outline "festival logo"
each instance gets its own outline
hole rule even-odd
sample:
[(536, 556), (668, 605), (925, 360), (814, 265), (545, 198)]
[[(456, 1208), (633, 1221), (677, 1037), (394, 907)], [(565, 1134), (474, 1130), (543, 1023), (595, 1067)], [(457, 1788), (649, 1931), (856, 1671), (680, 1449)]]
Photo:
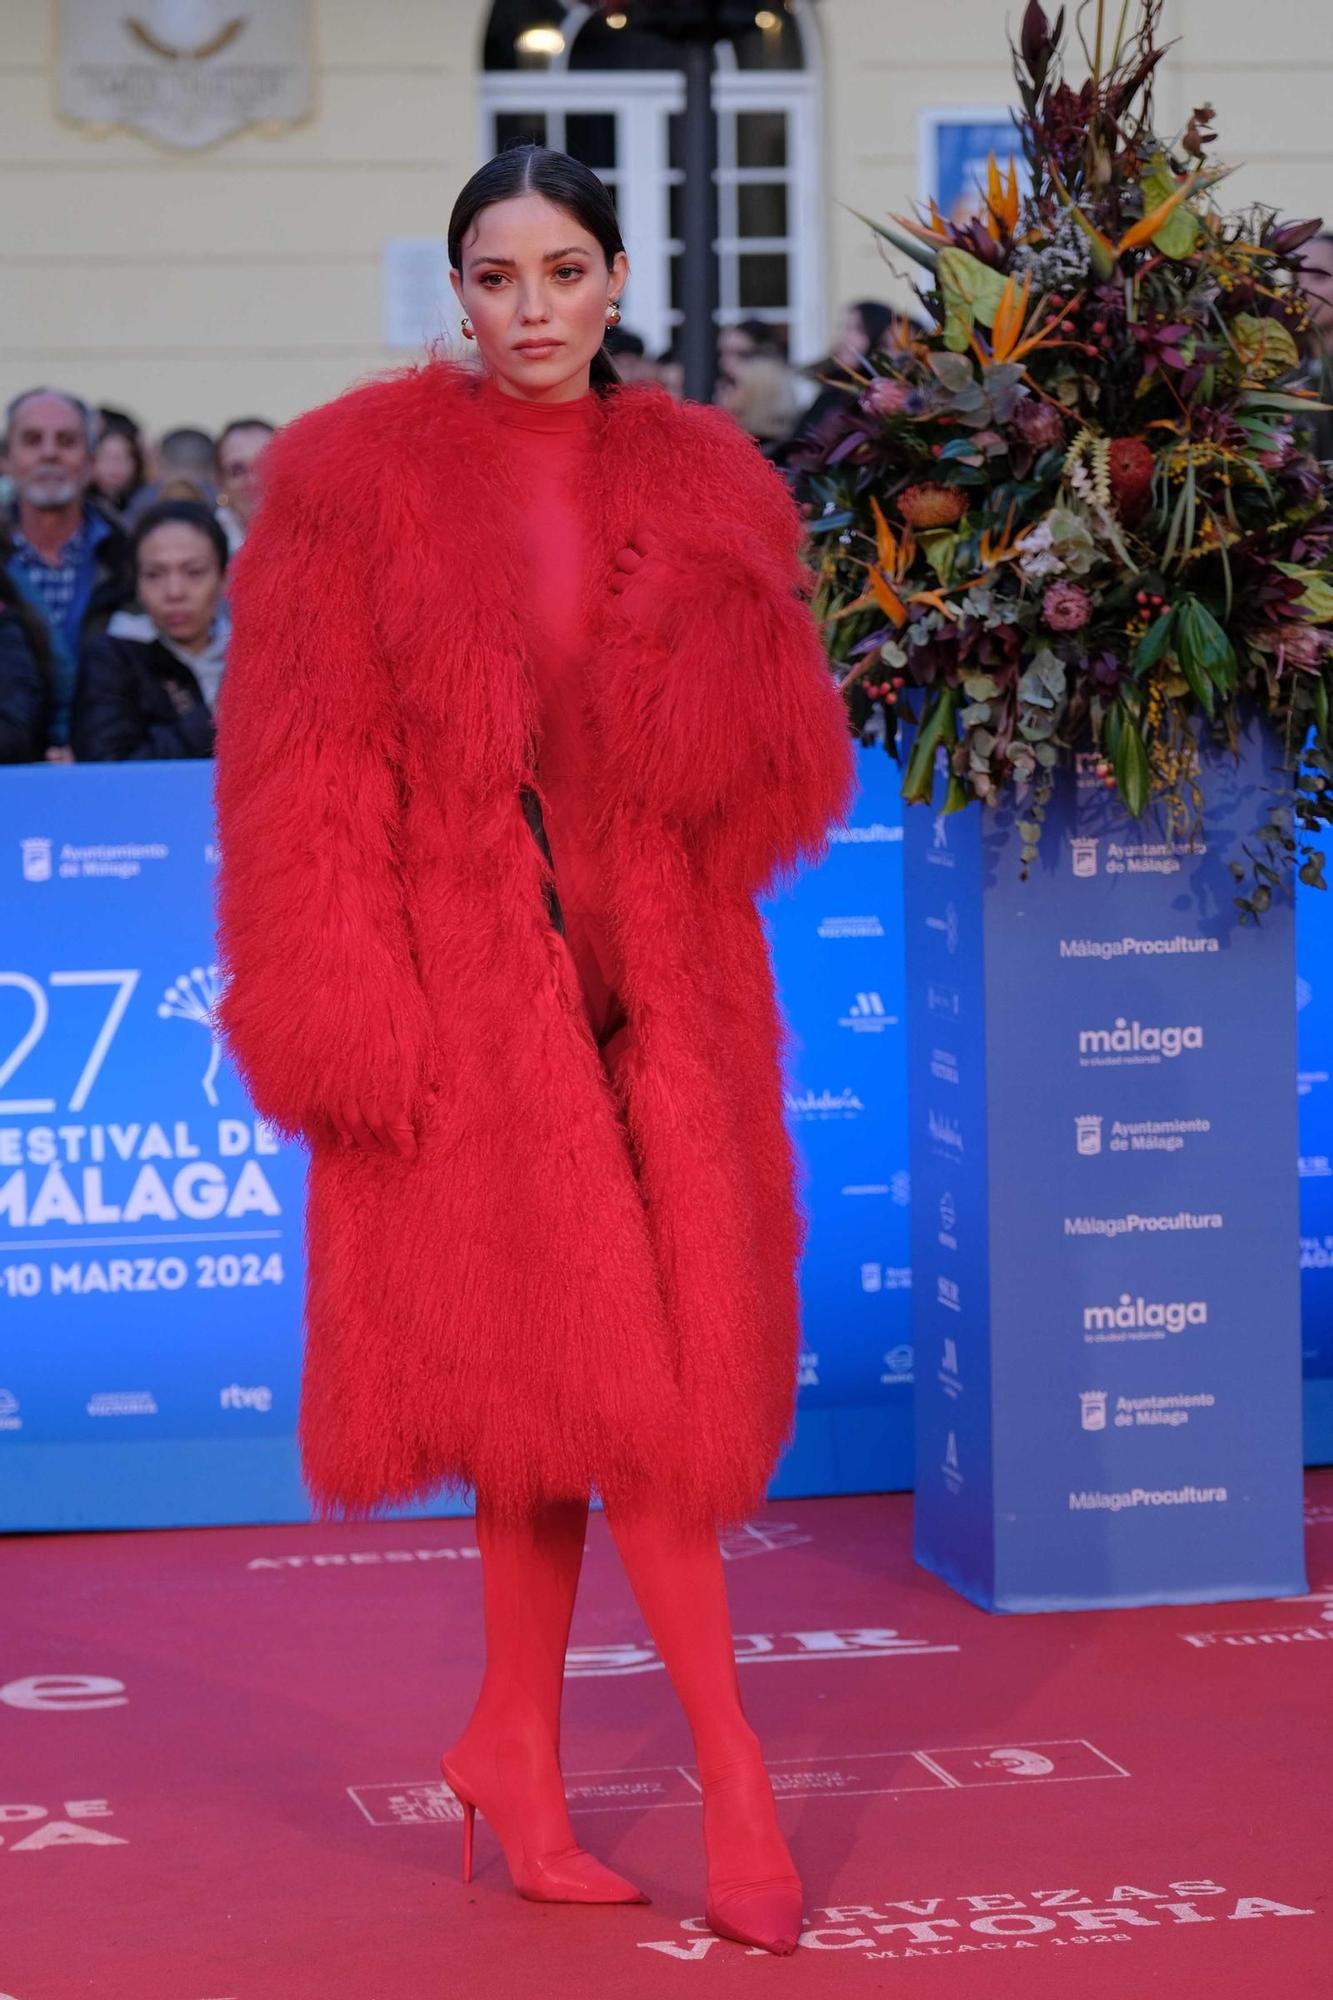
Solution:
[(897, 1025), (898, 1017), (887, 1013), (880, 993), (876, 991), (857, 992), (846, 1013), (839, 1018), (838, 1025), (858, 1033), (879, 1033), (887, 1027)]
[(914, 1349), (910, 1343), (900, 1343), (883, 1354), (883, 1370), (879, 1378), (882, 1386), (911, 1385), (914, 1375)]
[(946, 1487), (953, 1493), (957, 1494), (965, 1483), (960, 1464), (956, 1433), (951, 1430), (947, 1434), (941, 1470)]
[(1107, 1392), (1103, 1390), (1080, 1391), (1081, 1429), (1091, 1432), (1105, 1431), (1107, 1425)]
[(0, 1388), (0, 1430), (16, 1431), (22, 1428), (19, 1398), (7, 1388)]
[(224, 988), (218, 965), (213, 964), (206, 967), (197, 966), (179, 976), (166, 990), (156, 1011), (161, 1019), (178, 1018), (188, 1020), (206, 1028), (210, 1036), (210, 1052), (208, 1064), (200, 1083), (209, 1106), (217, 1107), (219, 1101), (215, 1083), (222, 1052), (217, 1030), (214, 1011)]

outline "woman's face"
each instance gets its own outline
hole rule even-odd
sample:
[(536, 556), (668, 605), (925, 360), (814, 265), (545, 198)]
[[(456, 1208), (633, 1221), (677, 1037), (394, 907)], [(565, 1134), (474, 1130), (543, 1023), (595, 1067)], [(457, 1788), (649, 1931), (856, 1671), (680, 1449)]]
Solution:
[(855, 307), (849, 307), (844, 312), (840, 326), (834, 351), (836, 358), (848, 365), (854, 366), (865, 357), (868, 342), (864, 325), (859, 312)]
[(454, 290), (472, 326), (480, 355), (499, 386), (512, 394), (552, 401), (569, 400), (587, 391), (591, 363), (603, 339), (608, 302), (619, 297), (628, 276), (628, 259), (620, 251), (609, 270), (600, 244), (571, 213), (532, 191), (482, 208), (461, 245), (462, 272), (450, 272)]
[(206, 642), (220, 598), (223, 578), (217, 554), (210, 538), (199, 529), (183, 522), (165, 522), (147, 534), (138, 551), (138, 593), (140, 602), (159, 630), (187, 650), (200, 648)]
[(135, 458), (129, 441), (120, 432), (108, 431), (99, 439), (94, 456), (94, 478), (99, 491), (117, 499), (133, 486), (136, 472)]

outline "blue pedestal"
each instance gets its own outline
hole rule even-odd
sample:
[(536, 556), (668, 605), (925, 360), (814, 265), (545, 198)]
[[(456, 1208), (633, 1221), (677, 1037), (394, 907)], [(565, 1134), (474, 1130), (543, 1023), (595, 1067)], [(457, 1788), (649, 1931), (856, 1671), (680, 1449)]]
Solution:
[(1265, 745), (1256, 738), (1240, 763), (1209, 760), (1203, 844), (1194, 852), (1160, 822), (1128, 823), (1088, 770), (1067, 776), (1052, 801), (1032, 879), (1023, 883), (1012, 812), (907, 813), (905, 845), (916, 1387), (918, 1559), (984, 1608), (1010, 1611), (1263, 1597), (1303, 1591), (1294, 925), (1290, 908), (1274, 910), (1257, 929), (1236, 924), (1228, 864), (1262, 816)]

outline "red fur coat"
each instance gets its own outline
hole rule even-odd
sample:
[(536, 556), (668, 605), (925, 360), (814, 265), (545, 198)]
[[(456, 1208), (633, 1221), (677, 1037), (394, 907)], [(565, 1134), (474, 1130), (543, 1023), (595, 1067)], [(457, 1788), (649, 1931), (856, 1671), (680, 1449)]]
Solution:
[[(616, 390), (598, 405), (586, 505), (595, 798), (630, 1035), (614, 1094), (587, 1025), (571, 955), (548, 917), (545, 863), (521, 808), (520, 787), (539, 784), (533, 687), (517, 603), (515, 503), (503, 438), (457, 366), (439, 362), (361, 387), (290, 425), (266, 454), (266, 499), (235, 567), (232, 646), (220, 703), (217, 769), (224, 1036), (262, 1114), (309, 1141), (307, 1344), (299, 1435), (306, 1478), (319, 1509), (353, 1515), (470, 1482), (511, 1510), (594, 1487), (614, 1503), (649, 1495), (684, 1516), (735, 1522), (758, 1501), (792, 1421), (798, 1328), (795, 1268), (802, 1230), (782, 1103), (782, 1029), (754, 893), (775, 874), (820, 851), (829, 820), (846, 815), (853, 783), (851, 742), (802, 588), (798, 516), (782, 481), (724, 415), (644, 387)], [(322, 1110), (337, 1091), (407, 1105), (422, 1140), (415, 1160), (339, 1142)], [(640, 524), (663, 554), (653, 604), (631, 614), (607, 586), (616, 553)]]

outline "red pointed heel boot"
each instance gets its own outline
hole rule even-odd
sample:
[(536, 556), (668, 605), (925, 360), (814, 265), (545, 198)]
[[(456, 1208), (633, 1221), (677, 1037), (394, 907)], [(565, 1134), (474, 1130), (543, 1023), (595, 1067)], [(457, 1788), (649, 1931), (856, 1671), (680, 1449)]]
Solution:
[(709, 1869), (705, 1920), (716, 1935), (778, 1955), (788, 1955), (797, 1951), (802, 1925), (802, 1886), (777, 1823), (771, 1784), (761, 1759), (747, 1759), (704, 1779), (704, 1835)]
[(484, 1739), (475, 1727), (440, 1759), (443, 1777), (463, 1810), (463, 1881), (472, 1882), (475, 1818), (479, 1807), (496, 1832), (517, 1894), (533, 1901), (591, 1904), (646, 1904), (649, 1899), (641, 1890), (577, 1845), (569, 1821), (558, 1764), (550, 1748), (514, 1735)]

